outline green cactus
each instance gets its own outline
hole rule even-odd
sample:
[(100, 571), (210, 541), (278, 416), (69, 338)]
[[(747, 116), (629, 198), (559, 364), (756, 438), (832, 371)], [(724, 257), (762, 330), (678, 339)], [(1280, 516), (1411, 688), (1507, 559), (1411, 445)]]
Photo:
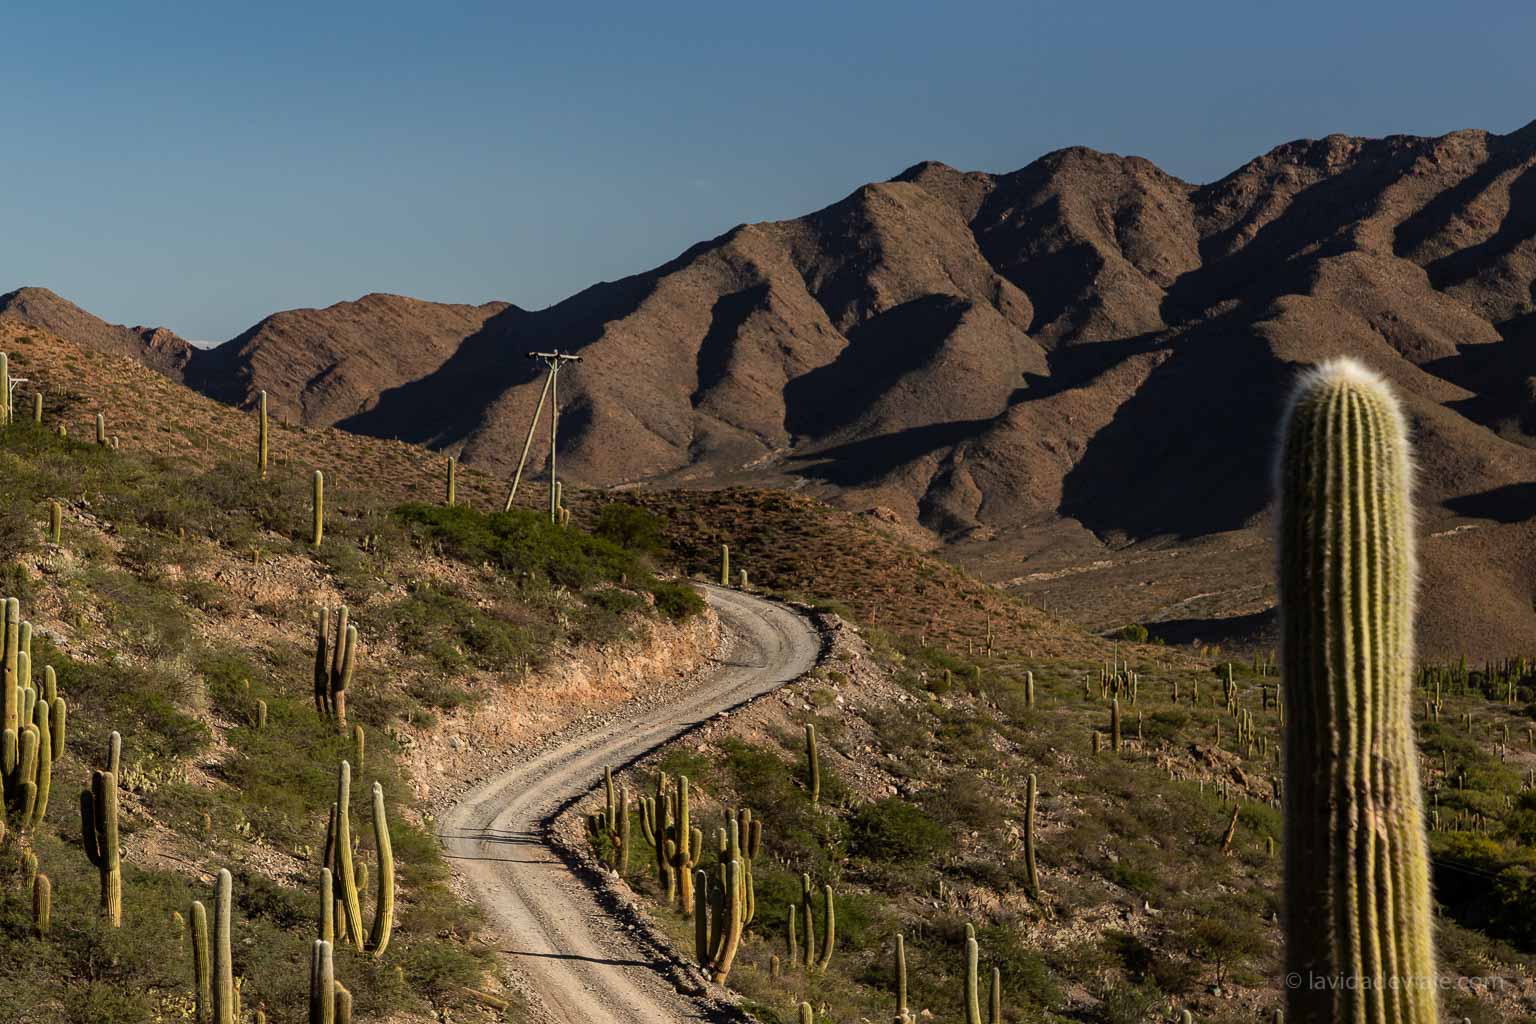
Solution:
[(193, 901), (190, 908), (194, 979), (196, 1002), (196, 1019), (202, 1022), (211, 1020), (213, 1012), (213, 972), (209, 946), (209, 936), (206, 910), (204, 904), (199, 901)]
[(40, 390), (33, 393), (33, 421), (35, 425), (42, 425), (43, 419), (44, 395)]
[(690, 827), (689, 794), (689, 782), (686, 776), (679, 776), (676, 783), (675, 816), (672, 835), (667, 841), (667, 853), (670, 863), (670, 876), (675, 876), (677, 884), (674, 906), (686, 916), (693, 913), (693, 869), (702, 852), (703, 835), (700, 829)]
[(33, 930), (36, 937), (45, 938), (49, 933), (51, 926), (52, 898), (52, 888), (50, 879), (46, 874), (38, 873), (33, 878)]
[(49, 500), (49, 542), (56, 547), (61, 544), (62, 518), (62, 507), (60, 502), (56, 500)]
[(1025, 699), (1027, 708), (1034, 708), (1036, 705), (1036, 696), (1034, 675), (1032, 671), (1026, 671), (1025, 676)]
[(808, 778), (808, 785), (813, 805), (819, 803), (821, 787), (821, 780), (817, 741), (814, 723), (807, 723), (805, 727), (805, 738)]
[(787, 957), (786, 962), (791, 969), (799, 963), (798, 951), (798, 940), (796, 924), (797, 907), (792, 903), (787, 908), (787, 922), (786, 935)]
[(897, 933), (895, 945), (895, 964), (897, 1005), (896, 1024), (912, 1024), (914, 1019), (908, 1007), (908, 984), (906, 954), (903, 934)]
[(309, 1024), (336, 1024), (338, 995), (335, 977), (333, 943), (322, 939), (313, 942), (310, 977)]
[(818, 970), (824, 973), (828, 968), (834, 952), (836, 937), (836, 921), (834, 893), (831, 884), (823, 884), (823, 925), (822, 950), (817, 965)]
[(324, 529), (324, 473), (318, 469), (313, 472), (312, 493), (312, 518), (311, 545), (317, 549), (322, 545)]
[(373, 823), (378, 872), (374, 919), (367, 945), (375, 958), (381, 957), (387, 948), (391, 937), (395, 908), (395, 880), (391, 838), (389, 834), (384, 792), (381, 783), (375, 782), (372, 789)]
[(343, 604), (337, 611), (334, 645), (330, 637), (330, 609), (322, 606), (316, 619), (315, 654), (313, 676), (314, 699), (318, 713), (336, 720), (338, 731), (346, 730), (346, 694), (353, 677), (358, 640), (356, 625), (349, 622), (349, 608)]
[(1411, 494), (1411, 461), (1405, 416), (1384, 381), (1353, 362), (1336, 360), (1303, 375), (1286, 412), (1279, 469), (1279, 578), (1285, 699), (1295, 718), (1286, 730), (1285, 826), (1286, 969), (1303, 977), (1355, 979), (1351, 986), (1294, 986), (1288, 992), (1289, 1012), (1295, 1020), (1428, 1024), (1439, 1020), (1424, 813), (1411, 715), (1415, 554)]
[(456, 482), (457, 460), (454, 456), (450, 456), (447, 461), (445, 505), (452, 509), (456, 504)]
[(0, 352), (0, 426), (9, 425), (12, 421), (11, 398), (11, 391), (8, 353)]
[(82, 825), (82, 840), (88, 860), (100, 873), (100, 904), (102, 912), (111, 927), (120, 927), (122, 887), (118, 830), (118, 799), (116, 775), (111, 772), (93, 771), (91, 789), (81, 791), (80, 801)]
[(1037, 776), (1032, 773), (1027, 777), (1024, 840), (1024, 847), (1027, 887), (1031, 898), (1038, 898), (1040, 890), (1037, 864), (1035, 835), (1038, 795)]
[(745, 891), (742, 861), (737, 857), (723, 862), (720, 867), (720, 879), (711, 883), (708, 873), (700, 868), (695, 872), (692, 885), (694, 906), (696, 946), (701, 968), (710, 973), (716, 983), (723, 984), (729, 974), (740, 946), (745, 916)]
[(1003, 1024), (1002, 1005), (1001, 973), (999, 968), (994, 967), (992, 971), (989, 1001), (989, 1024)]
[(268, 401), (266, 390), (260, 390), (258, 395), (258, 471), (261, 478), (266, 479), (268, 468), (269, 444)]
[(17, 670), (20, 648), (19, 643), (20, 609), (18, 598), (6, 598), (5, 603), (4, 627), (3, 708), (3, 730), (6, 735), (7, 752), (3, 769), (7, 773), (14, 769), (15, 745), (19, 739), (21, 698)]
[(802, 1001), (798, 1007), (799, 1024), (814, 1024), (814, 1013), (811, 1005), (807, 1002)]
[(217, 877), (214, 900), (213, 987), (213, 1010), (214, 1024), (237, 1024), (237, 999), (234, 981), (231, 945), (232, 877), (228, 869), (221, 869)]
[(320, 879), (320, 900), (317, 918), (317, 937), (328, 942), (335, 942), (335, 902), (333, 873), (329, 867), (322, 867)]
[[(974, 934), (968, 934), (965, 945), (965, 972), (963, 998), (966, 1024), (983, 1024), (981, 1015), (978, 978), (979, 947)], [(968, 925), (968, 931), (974, 931)]]
[(816, 956), (816, 936), (812, 886), (809, 874), (805, 872), (802, 876), (801, 911), (803, 929), (804, 949), (803, 965), (808, 972), (815, 966)]
[(721, 562), (720, 585), (723, 587), (729, 587), (730, 583), (730, 550), (728, 544), (721, 544)]
[(343, 760), (339, 764), (335, 822), (334, 848), (336, 861), (334, 871), (335, 879), (341, 886), (340, 899), (344, 908), (345, 931), (350, 942), (359, 950), (363, 949), (363, 930), (361, 908), (351, 840), (350, 805), (351, 767), (349, 761)]
[(337, 913), (335, 931), (358, 950), (371, 952), (375, 957), (381, 956), (389, 944), (393, 926), (395, 907), (395, 875), (384, 793), (381, 784), (375, 782), (371, 790), (374, 840), (377, 860), (376, 895), (372, 927), (364, 932), (360, 891), (366, 888), (368, 877), (367, 865), (354, 862), (350, 815), (351, 764), (344, 759), (339, 765), (337, 801), (332, 805), (325, 843), (325, 863), (331, 867), (331, 885), (340, 889), (336, 896)]
[(1111, 704), (1111, 751), (1118, 753), (1122, 748), (1120, 701), (1116, 697)]

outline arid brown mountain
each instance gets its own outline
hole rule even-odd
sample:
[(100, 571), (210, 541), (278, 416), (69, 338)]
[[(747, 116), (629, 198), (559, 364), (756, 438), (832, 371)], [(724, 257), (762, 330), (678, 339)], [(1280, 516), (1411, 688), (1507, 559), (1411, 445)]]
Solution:
[(236, 402), (261, 386), (302, 419), (457, 451), (466, 462), (509, 475), (541, 385), (525, 351), (555, 347), (581, 352), (585, 362), (562, 377), (561, 466), (570, 479), (592, 485), (788, 484), (928, 530), (955, 558), (1098, 626), (1148, 620), (1176, 639), (1262, 634), (1273, 595), (1265, 534), (1270, 439), (1294, 367), (1347, 353), (1380, 370), (1403, 391), (1420, 446), (1429, 650), (1504, 653), (1535, 633), (1536, 538), (1527, 522), (1536, 511), (1536, 304), (1536, 124), (1506, 136), (1471, 130), (1442, 137), (1330, 138), (1284, 144), (1209, 186), (1184, 183), (1143, 160), (1078, 149), (1057, 151), (1012, 174), (988, 175), (926, 162), (801, 219), (741, 226), (647, 273), (595, 286), (545, 310), (389, 305), (379, 298), (274, 317), (190, 368), (189, 382)]
[(467, 337), (481, 329), (486, 319), (508, 308), (507, 303), (493, 302), (478, 306), (433, 303), (401, 296), (376, 293), (321, 309), (296, 309), (273, 314), (232, 340), (198, 356), (186, 370), (186, 383), (214, 397), (238, 405), (250, 405), (259, 390), (268, 390), (269, 414), (309, 426), (326, 426), (369, 410), (383, 393), (437, 371)]
[(47, 330), (92, 349), (133, 358), (177, 380), (196, 351), (195, 347), (165, 328), (129, 327), (109, 323), (93, 315), (45, 288), (25, 287), (0, 296), (0, 315)]

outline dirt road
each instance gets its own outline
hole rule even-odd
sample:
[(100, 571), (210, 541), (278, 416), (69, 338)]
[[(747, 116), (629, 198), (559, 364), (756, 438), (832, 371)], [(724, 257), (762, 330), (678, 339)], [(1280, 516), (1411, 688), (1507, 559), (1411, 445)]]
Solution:
[(660, 952), (644, 939), (619, 927), (601, 908), (593, 894), (548, 845), (547, 824), (557, 811), (594, 786), (605, 765), (622, 766), (720, 712), (770, 691), (814, 667), (821, 643), (808, 621), (784, 607), (743, 593), (710, 587), (706, 595), (721, 620), (724, 643), (717, 662), (674, 702), (623, 709), (594, 729), (558, 738), (519, 766), (476, 787), (447, 815), (441, 837), (502, 937), (501, 947), (528, 984), (535, 1019), (562, 1024), (653, 1024), (710, 1019), (706, 1006), (678, 993), (666, 979)]

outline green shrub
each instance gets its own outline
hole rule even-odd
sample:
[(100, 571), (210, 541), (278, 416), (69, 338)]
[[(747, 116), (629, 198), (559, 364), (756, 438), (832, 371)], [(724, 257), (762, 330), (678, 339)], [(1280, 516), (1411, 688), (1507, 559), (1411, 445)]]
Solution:
[(937, 821), (920, 808), (899, 798), (891, 797), (860, 806), (850, 815), (848, 823), (851, 852), (875, 860), (906, 861), (925, 859), (949, 848), (951, 841), (949, 832)]

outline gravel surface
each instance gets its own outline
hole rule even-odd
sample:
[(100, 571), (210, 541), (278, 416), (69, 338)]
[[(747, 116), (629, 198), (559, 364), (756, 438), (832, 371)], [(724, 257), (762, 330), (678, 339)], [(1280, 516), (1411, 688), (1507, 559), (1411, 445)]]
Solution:
[(666, 693), (669, 699), (637, 701), (599, 719), (585, 721), (472, 789), (444, 816), (440, 838), (501, 936), (501, 950), (518, 972), (535, 1021), (595, 1024), (737, 1019), (739, 1015), (708, 989), (695, 985), (657, 937), (634, 916), (610, 914), (607, 903), (561, 855), (551, 827), (561, 811), (590, 791), (605, 766), (621, 767), (725, 710), (738, 706), (810, 671), (821, 654), (822, 638), (808, 621), (788, 607), (743, 593), (711, 587), (706, 594), (721, 620), (724, 640), (719, 659)]

